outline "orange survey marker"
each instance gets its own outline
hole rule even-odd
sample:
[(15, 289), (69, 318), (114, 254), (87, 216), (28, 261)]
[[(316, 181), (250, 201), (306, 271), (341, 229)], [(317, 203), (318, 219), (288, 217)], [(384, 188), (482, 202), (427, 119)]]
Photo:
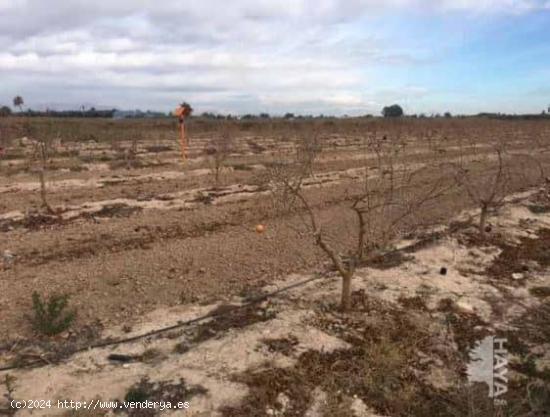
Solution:
[(180, 140), (182, 156), (184, 163), (188, 156), (188, 149), (187, 142), (185, 134), (185, 118), (191, 114), (193, 110), (189, 104), (184, 102), (174, 111), (174, 116), (178, 117), (180, 132)]

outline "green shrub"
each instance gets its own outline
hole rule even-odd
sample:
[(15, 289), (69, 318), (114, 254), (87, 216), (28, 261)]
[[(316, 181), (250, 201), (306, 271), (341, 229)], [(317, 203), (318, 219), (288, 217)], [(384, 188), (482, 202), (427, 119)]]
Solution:
[(142, 379), (139, 383), (132, 387), (128, 390), (125, 396), (124, 401), (129, 402), (134, 402), (139, 403), (147, 401), (151, 396), (151, 386), (146, 379)]
[(62, 332), (68, 328), (74, 320), (76, 316), (75, 310), (66, 311), (69, 297), (67, 294), (54, 294), (50, 296), (45, 300), (35, 291), (32, 295), (32, 301), (33, 315), (31, 321), (35, 330), (43, 334), (50, 336), (58, 334)]

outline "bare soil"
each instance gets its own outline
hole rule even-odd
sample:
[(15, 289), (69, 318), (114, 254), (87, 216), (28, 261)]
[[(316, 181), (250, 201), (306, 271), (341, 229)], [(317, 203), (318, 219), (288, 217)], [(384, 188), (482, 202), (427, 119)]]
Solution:
[[(189, 393), (194, 415), (258, 416), (461, 415), (472, 391), (465, 388), (465, 365), (469, 350), (486, 335), (506, 333), (515, 346), (517, 380), (512, 391), (523, 413), (535, 407), (526, 400), (531, 381), (548, 382), (546, 367), (548, 279), (550, 226), (548, 194), (541, 184), (538, 167), (518, 157), (521, 173), (510, 182), (510, 193), (522, 192), (489, 219), (490, 232), (480, 240), (475, 228), (477, 211), (463, 190), (451, 190), (421, 212), (403, 230), (407, 250), (395, 251), (362, 265), (354, 284), (354, 307), (349, 315), (338, 314), (336, 306), (339, 285), (330, 264), (303, 228), (303, 212), (281, 213), (274, 204), (266, 174), (273, 163), (293, 153), (299, 141), (296, 137), (240, 132), (218, 184), (214, 182), (211, 161), (205, 153), (211, 132), (193, 137), (190, 160), (182, 165), (176, 143), (165, 138), (140, 138), (136, 154), (129, 158), (130, 140), (65, 141), (52, 158), (47, 173), (47, 198), (56, 214), (42, 211), (37, 178), (32, 171), (32, 145), (14, 140), (0, 166), (0, 366), (35, 363), (36, 368), (10, 371), (16, 378), (14, 397), (123, 399), (133, 387), (156, 399), (163, 390), (184, 397)], [(441, 175), (451, 182), (450, 167), (457, 159), (465, 135), (477, 136), (479, 144), (467, 154), (471, 169), (483, 170), (492, 145), (507, 138), (512, 152), (537, 154), (542, 165), (549, 166), (550, 158), (545, 149), (535, 152), (532, 138), (546, 135), (550, 129), (545, 123), (470, 121), (433, 127), (419, 123), (402, 128), (411, 149), (407, 163), (423, 166), (437, 146), (439, 167), (422, 173), (410, 187), (425, 187)], [(306, 192), (322, 224), (339, 250), (353, 242), (354, 218), (349, 209), (349, 195), (358, 189), (365, 162), (374, 158), (354, 129), (323, 134), (322, 151), (315, 175), (306, 183)], [(78, 317), (68, 331), (51, 339), (36, 334), (28, 319), (33, 291), (45, 296), (55, 293), (67, 293)], [(124, 345), (80, 351), (87, 346), (139, 334), (207, 314), (211, 319)], [(276, 299), (234, 308), (262, 294), (312, 276), (327, 277)], [(127, 368), (106, 358), (114, 352), (135, 357)], [(426, 129), (436, 129), (439, 140), (435, 145), (427, 140)], [(395, 134), (395, 126), (378, 126), (378, 133)], [(485, 392), (477, 389), (480, 407), (487, 407)], [(257, 224), (265, 225), (265, 233), (256, 233)], [(383, 373), (379, 364), (389, 364)]]
[[(290, 288), (269, 298), (259, 297), (254, 303), (235, 296), (231, 303), (197, 304), (160, 309), (139, 318), (131, 329), (121, 325), (102, 330), (99, 337), (105, 341), (138, 336), (162, 327), (182, 323), (162, 333), (74, 353), (54, 351), (55, 341), (50, 339), (39, 344), (6, 347), (2, 355), (5, 363), (34, 361), (33, 367), (8, 371), (12, 381), (9, 396), (16, 399), (33, 397), (118, 400), (189, 401), (189, 414), (199, 416), (436, 416), (465, 415), (471, 410), (485, 417), (503, 412), (523, 416), (544, 414), (550, 398), (550, 370), (548, 321), (550, 317), (550, 301), (540, 288), (550, 288), (550, 275), (547, 265), (532, 269), (520, 285), (510, 286), (509, 278), (503, 275), (501, 283), (486, 271), (501, 263), (502, 248), (487, 241), (483, 246), (460, 243), (474, 231), (467, 227), (457, 231), (439, 231), (440, 238), (428, 244), (406, 244), (408, 259), (390, 268), (363, 267), (355, 278), (351, 311), (341, 312), (338, 307), (339, 278), (331, 273), (318, 274), (316, 281), (309, 275), (291, 275), (282, 281), (275, 281), (263, 288), (263, 295), (284, 288)], [(467, 383), (467, 372), (472, 350), (486, 336), (505, 337), (509, 356), (507, 408), (498, 407), (489, 399), (487, 386)], [(493, 219), (496, 235), (508, 242), (525, 233), (544, 234), (550, 218), (545, 212), (532, 216), (528, 229), (516, 215), (531, 204), (529, 199), (510, 203)], [(127, 416), (159, 416), (160, 410), (128, 410)], [(533, 243), (520, 238), (515, 249), (520, 252)], [(50, 410), (39, 415), (73, 415), (64, 410)], [(463, 264), (473, 268), (468, 274), (460, 273)], [(70, 339), (57, 341), (61, 347), (70, 343)], [(515, 265), (520, 265), (524, 258), (514, 258)], [(449, 270), (441, 275), (441, 264)], [(101, 415), (112, 415), (107, 409)], [(16, 415), (30, 415), (22, 411)]]

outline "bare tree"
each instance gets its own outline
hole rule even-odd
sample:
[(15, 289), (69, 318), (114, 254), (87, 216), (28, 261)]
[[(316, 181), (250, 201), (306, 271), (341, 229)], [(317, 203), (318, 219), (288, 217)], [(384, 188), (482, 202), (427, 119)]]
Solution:
[(222, 122), (222, 123), (218, 131), (210, 140), (208, 145), (205, 150), (205, 154), (208, 156), (215, 186), (218, 187), (220, 180), (220, 175), (233, 148), (235, 131), (235, 126), (228, 122)]
[(3, 165), (2, 161), (8, 152), (8, 150), (16, 136), (16, 130), (12, 121), (0, 118), (0, 173), (3, 169)]
[(538, 170), (540, 183), (550, 192), (550, 178), (548, 175), (547, 159), (550, 152), (550, 129), (546, 128), (547, 129), (533, 129), (529, 132), (530, 144), (530, 152), (518, 154), (523, 159), (525, 164)]
[(133, 167), (137, 166), (138, 142), (142, 139), (141, 134), (137, 133), (132, 137), (129, 148), (125, 149), (124, 154), (124, 158), (126, 165), (126, 169), (130, 170)]
[(29, 155), (32, 171), (37, 174), (40, 185), (40, 196), (43, 208), (50, 214), (56, 214), (55, 211), (48, 202), (47, 195), (46, 172), (48, 168), (48, 163), (50, 158), (55, 152), (54, 144), (59, 135), (53, 124), (48, 124), (40, 127), (40, 129), (30, 123), (28, 123), (23, 126), (24, 131), (33, 142), (33, 153)]
[(38, 163), (35, 169), (39, 179), (40, 185), (40, 195), (43, 208), (50, 214), (55, 214), (55, 211), (50, 205), (47, 198), (47, 188), (45, 174), (50, 153), (48, 143), (43, 140), (36, 142), (35, 147), (35, 154), (37, 158)]
[(490, 214), (501, 207), (505, 198), (510, 191), (512, 173), (509, 156), (504, 141), (490, 145), (490, 151), (486, 152), (474, 144), (468, 148), (469, 157), (463, 147), (458, 163), (454, 164), (456, 183), (465, 190), (469, 198), (480, 210), (478, 228), (481, 237), (485, 237), (487, 229), (487, 221)]
[[(434, 171), (426, 164), (412, 164), (407, 159), (407, 143), (398, 136), (392, 139), (374, 134), (363, 137), (367, 144), (362, 167), (363, 173), (359, 181), (351, 181), (346, 190), (348, 209), (354, 213), (355, 222), (350, 226), (354, 229), (355, 243), (348, 241), (343, 245), (338, 243), (321, 222), (319, 213), (308, 193), (308, 187), (319, 184), (315, 180), (315, 162), (321, 151), (320, 141), (317, 132), (304, 136), (298, 147), (293, 161), (289, 163), (281, 162), (273, 165), (269, 176), (273, 184), (276, 201), (285, 208), (305, 212), (304, 224), (313, 237), (313, 241), (329, 258), (342, 279), (341, 306), (343, 310), (349, 309), (351, 304), (352, 280), (357, 268), (382, 255), (388, 250), (390, 242), (406, 231), (408, 221), (408, 226), (418, 227), (419, 223), (413, 218), (425, 205), (443, 195), (452, 185), (442, 179), (434, 178)], [(337, 249), (343, 246), (348, 248), (343, 252)]]

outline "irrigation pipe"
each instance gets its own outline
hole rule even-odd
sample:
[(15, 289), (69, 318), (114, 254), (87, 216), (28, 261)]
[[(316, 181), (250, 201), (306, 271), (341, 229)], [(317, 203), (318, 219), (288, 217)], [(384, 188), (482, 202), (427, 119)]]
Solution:
[[(112, 341), (106, 341), (93, 344), (80, 348), (72, 352), (70, 356), (84, 351), (99, 348), (118, 345), (157, 335), (169, 331), (179, 328), (188, 326), (205, 320), (218, 317), (228, 313), (227, 310), (223, 312), (218, 312), (214, 311), (201, 316), (147, 332), (142, 334), (137, 335)], [(305, 285), (311, 282), (328, 278), (322, 275), (306, 279), (271, 292), (250, 299), (242, 304), (236, 305), (228, 311), (232, 312), (239, 310), (272, 298), (280, 294)], [(16, 369), (31, 368), (47, 361), (41, 359), (21, 364), (16, 364), (0, 367), (0, 372), (3, 372)], [(383, 256), (391, 255), (400, 252), (407, 252), (427, 242), (429, 239), (414, 242), (410, 245), (387, 252)], [(439, 239), (439, 234), (431, 237), (434, 241)]]
[[(106, 341), (93, 344), (80, 348), (72, 352), (71, 355), (88, 350), (128, 343), (141, 339), (157, 335), (168, 331), (187, 326), (212, 318), (218, 317), (228, 313), (227, 310), (223, 312), (218, 312), (214, 311), (198, 317), (185, 321), (179, 322), (175, 324), (157, 329), (141, 334), (112, 341)], [(326, 276), (316, 276), (279, 289), (269, 293), (254, 297), (242, 304), (236, 305), (228, 311), (231, 312), (239, 310), (264, 301), (274, 297), (279, 294), (304, 285), (317, 280), (324, 279)], [(44, 360), (36, 360), (23, 364), (0, 367), (0, 372), (31, 367), (44, 363)]]

